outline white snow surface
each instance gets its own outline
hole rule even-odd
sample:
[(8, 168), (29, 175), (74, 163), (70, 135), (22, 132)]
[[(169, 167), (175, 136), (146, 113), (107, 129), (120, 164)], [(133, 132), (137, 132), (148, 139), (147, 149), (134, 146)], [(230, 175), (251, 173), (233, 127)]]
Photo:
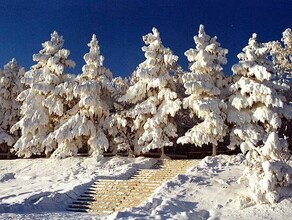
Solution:
[(241, 154), (232, 156), (221, 155), (214, 157), (206, 157), (198, 165), (193, 167), (184, 175), (179, 175), (160, 186), (150, 198), (145, 198), (145, 202), (137, 207), (127, 209), (121, 212), (116, 212), (109, 216), (99, 216), (88, 214), (66, 212), (66, 208), (79, 193), (83, 191), (97, 178), (105, 178), (122, 179), (126, 178), (139, 168), (148, 168), (157, 160), (146, 158), (126, 158), (118, 157), (106, 158), (100, 157), (56, 159), (31, 159), (7, 160), (1, 161), (0, 174), (0, 219), (128, 219), (224, 219), (290, 219), (292, 214), (291, 205), (292, 187), (282, 188), (280, 203), (271, 204), (260, 204), (240, 209), (239, 197), (248, 193), (248, 187), (237, 182), (244, 169), (244, 158)]

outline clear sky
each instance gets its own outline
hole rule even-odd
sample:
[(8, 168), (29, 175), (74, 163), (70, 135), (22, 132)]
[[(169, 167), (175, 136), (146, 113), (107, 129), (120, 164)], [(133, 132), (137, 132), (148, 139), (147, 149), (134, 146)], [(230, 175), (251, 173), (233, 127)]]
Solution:
[(233, 0), (1, 0), (0, 5), (0, 68), (14, 57), (17, 59), (18, 63), (27, 69), (33, 64), (32, 55), (41, 49), (41, 43), (50, 39), (50, 33), (55, 30), (65, 38), (64, 48), (71, 50), (70, 58), (74, 60), (77, 64), (74, 70), (66, 70), (72, 73), (81, 73), (81, 69), (84, 63), (83, 56), (88, 50), (87, 44), (91, 38), (92, 34), (96, 34), (101, 48), (101, 52), (105, 59), (104, 65), (110, 69), (115, 76), (129, 76), (144, 59), (144, 55), (140, 48), (144, 45), (141, 37), (150, 32), (152, 27), (156, 27), (160, 32), (164, 46), (171, 48), (174, 53), (179, 56), (179, 63), (186, 70), (189, 63), (183, 54), (187, 50), (194, 47), (193, 35), (197, 35), (199, 24), (204, 24), (206, 33), (212, 36), (216, 35), (222, 47), (229, 49), (228, 63), (224, 68), (225, 74), (231, 74), (231, 66), (238, 61), (236, 56), (247, 43), (249, 38), (254, 32), (258, 33), (258, 39), (262, 42), (281, 39), (281, 33), (288, 27), (292, 28), (292, 0), (243, 0), (239, 1)]

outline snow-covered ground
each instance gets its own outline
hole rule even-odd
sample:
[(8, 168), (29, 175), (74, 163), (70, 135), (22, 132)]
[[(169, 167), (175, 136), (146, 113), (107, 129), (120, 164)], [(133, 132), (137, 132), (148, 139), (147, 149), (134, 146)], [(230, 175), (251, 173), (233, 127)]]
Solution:
[(65, 212), (66, 208), (79, 193), (83, 191), (97, 178), (108, 178), (121, 179), (126, 178), (139, 168), (146, 168), (155, 163), (156, 159), (142, 158), (131, 159), (118, 157), (108, 158), (68, 158), (63, 160), (51, 159), (7, 160), (1, 161), (0, 172), (0, 219), (98, 219), (102, 218), (109, 219), (280, 219), (290, 219), (292, 215), (291, 207), (292, 203), (292, 187), (283, 190), (285, 195), (276, 205), (263, 204), (244, 208), (239, 207), (239, 196), (247, 193), (248, 188), (243, 185), (237, 183), (237, 179), (243, 174), (243, 155), (229, 156), (221, 155), (214, 158), (207, 157), (200, 162), (198, 166), (190, 169), (186, 175), (179, 175), (164, 184), (156, 190), (155, 194), (138, 207), (130, 208), (122, 212), (115, 213), (109, 216), (96, 216), (88, 214)]
[[(147, 168), (152, 166), (157, 161), (154, 159), (140, 157), (136, 159), (117, 157), (100, 157), (96, 158), (92, 157), (88, 158), (84, 157), (75, 158), (57, 159), (29, 159), (7, 160), (2, 160), (0, 168), (0, 219), (6, 219), (13, 216), (17, 219), (21, 216), (25, 215), (29, 219), (27, 215), (34, 219), (43, 218), (47, 218), (51, 219), (49, 212), (61, 212), (65, 211), (69, 204), (72, 203), (72, 199), (76, 199), (79, 194), (83, 192), (97, 179), (101, 178), (126, 179), (134, 173), (139, 168)], [(70, 213), (55, 213), (58, 217), (55, 219), (60, 219), (62, 215), (70, 215)], [(26, 213), (21, 215), (5, 214), (1, 213)], [(39, 213), (31, 215), (27, 213)]]

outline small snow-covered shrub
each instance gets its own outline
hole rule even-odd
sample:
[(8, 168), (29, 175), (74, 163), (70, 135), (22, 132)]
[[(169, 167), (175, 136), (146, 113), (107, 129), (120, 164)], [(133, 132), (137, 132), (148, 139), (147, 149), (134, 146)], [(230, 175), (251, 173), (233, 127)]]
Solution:
[(246, 155), (246, 167), (242, 176), (239, 181), (241, 183), (247, 183), (249, 187), (251, 193), (247, 196), (241, 198), (241, 206), (248, 206), (257, 203), (274, 203), (279, 201), (281, 195), (279, 189), (283, 187), (287, 186), (292, 183), (292, 167), (287, 164), (285, 159), (289, 154), (286, 141), (279, 140), (278, 135), (273, 131), (269, 136), (265, 143), (262, 147), (249, 146), (244, 148), (243, 151), (248, 151)]

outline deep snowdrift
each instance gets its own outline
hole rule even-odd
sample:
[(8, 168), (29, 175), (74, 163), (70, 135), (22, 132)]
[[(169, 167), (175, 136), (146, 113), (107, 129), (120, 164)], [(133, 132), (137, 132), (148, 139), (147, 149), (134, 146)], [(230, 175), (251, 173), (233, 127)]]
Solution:
[[(88, 214), (66, 212), (64, 208), (97, 178), (108, 178), (121, 179), (126, 178), (137, 169), (150, 167), (157, 159), (138, 158), (134, 159), (117, 157), (109, 158), (98, 158), (70, 158), (62, 160), (42, 159), (1, 161), (0, 176), (0, 219), (18, 219), (22, 218), (29, 219), (100, 219), (101, 217)], [(214, 158), (208, 157), (202, 160), (198, 166), (190, 169), (186, 175), (179, 175), (167, 182), (157, 189), (154, 195), (138, 207), (128, 209), (102, 218), (111, 219), (209, 219), (289, 219), (292, 214), (291, 205), (292, 187), (283, 189), (283, 196), (278, 204), (270, 205), (264, 204), (243, 208), (239, 208), (239, 196), (247, 193), (248, 188), (236, 182), (242, 174), (244, 167), (242, 154), (235, 156), (229, 156), (221, 155)]]

